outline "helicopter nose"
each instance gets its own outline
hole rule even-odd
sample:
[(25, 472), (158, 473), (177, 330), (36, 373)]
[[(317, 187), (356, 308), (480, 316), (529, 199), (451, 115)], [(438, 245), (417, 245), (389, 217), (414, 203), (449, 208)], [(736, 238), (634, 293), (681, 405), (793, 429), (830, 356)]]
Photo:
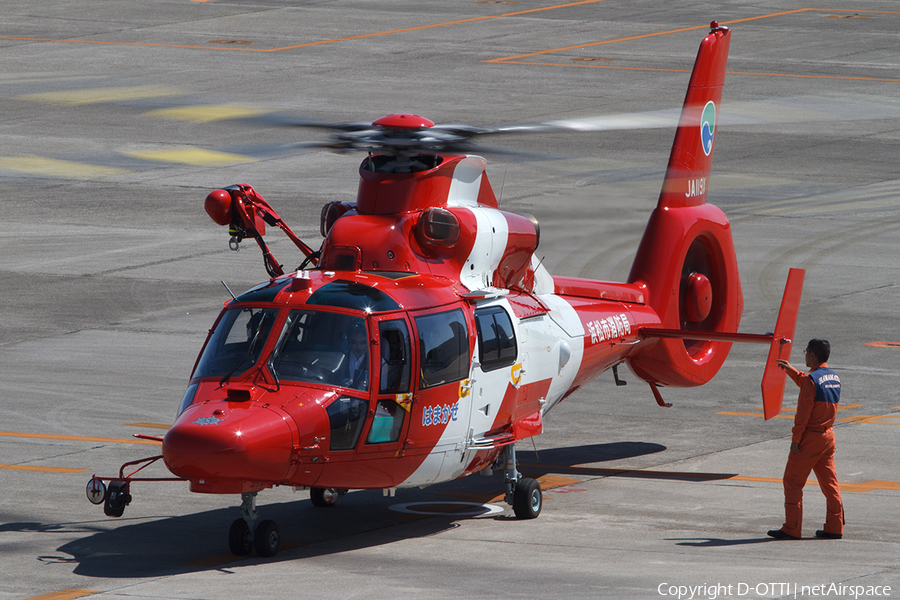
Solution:
[(278, 482), (286, 478), (290, 466), (294, 435), (289, 424), (290, 420), (269, 407), (253, 406), (244, 407), (235, 405), (210, 403), (185, 411), (163, 439), (163, 457), (167, 467), (175, 475), (192, 481), (207, 480), (255, 481)]

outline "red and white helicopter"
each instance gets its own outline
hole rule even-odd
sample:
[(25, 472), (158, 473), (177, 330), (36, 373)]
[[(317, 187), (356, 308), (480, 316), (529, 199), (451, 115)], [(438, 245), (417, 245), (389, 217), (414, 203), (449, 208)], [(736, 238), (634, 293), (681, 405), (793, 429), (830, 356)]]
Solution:
[[(118, 477), (92, 477), (87, 496), (110, 516), (122, 516), (133, 481), (153, 481), (135, 474), (159, 459), (194, 492), (242, 495), (241, 516), (232, 524), (228, 541), (232, 553), (272, 556), (279, 550), (279, 530), (272, 520), (257, 522), (256, 493), (278, 485), (308, 487), (313, 505), (332, 505), (349, 489), (392, 490), (453, 480), (487, 469), (503, 472), (507, 500), (518, 518), (536, 518), (542, 510), (542, 492), (537, 480), (521, 477), (516, 466), (515, 443), (541, 433), (544, 418), (553, 407), (598, 374), (624, 363), (649, 385), (658, 403), (665, 407), (658, 386), (700, 386), (716, 375), (734, 341), (771, 344), (762, 386), (766, 419), (780, 412), (785, 379), (774, 360), (789, 356), (804, 272), (791, 270), (774, 334), (737, 334), (744, 303), (729, 222), (718, 207), (705, 203), (731, 32), (714, 22), (699, 48), (660, 196), (639, 248), (627, 283), (551, 276), (534, 254), (540, 238), (536, 219), (501, 211), (485, 170), (486, 160), (466, 152), (473, 136), (510, 131), (559, 129), (560, 123), (491, 129), (438, 125), (410, 113), (386, 116), (370, 124), (342, 124), (326, 148), (369, 151), (361, 165), (357, 202), (329, 202), (321, 212), (322, 245), (317, 252), (300, 240), (253, 187), (242, 183), (214, 191), (206, 198), (205, 209), (216, 223), (230, 227), (232, 249), (250, 237), (260, 246), (270, 279), (227, 302), (199, 355), (175, 422), (162, 440), (161, 455), (123, 464)], [(266, 226), (281, 228), (306, 257), (296, 272), (284, 273), (263, 239)]]

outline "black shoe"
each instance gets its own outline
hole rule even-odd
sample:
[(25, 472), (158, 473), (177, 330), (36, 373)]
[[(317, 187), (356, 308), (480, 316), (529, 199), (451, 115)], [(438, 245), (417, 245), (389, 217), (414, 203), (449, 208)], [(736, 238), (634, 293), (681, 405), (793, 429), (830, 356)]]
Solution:
[(799, 540), (799, 537), (792, 536), (788, 534), (781, 529), (775, 530), (768, 530), (767, 535), (773, 538), (780, 540)]
[(816, 537), (822, 539), (842, 539), (842, 534), (838, 533), (832, 533), (822, 530), (818, 530), (814, 533)]

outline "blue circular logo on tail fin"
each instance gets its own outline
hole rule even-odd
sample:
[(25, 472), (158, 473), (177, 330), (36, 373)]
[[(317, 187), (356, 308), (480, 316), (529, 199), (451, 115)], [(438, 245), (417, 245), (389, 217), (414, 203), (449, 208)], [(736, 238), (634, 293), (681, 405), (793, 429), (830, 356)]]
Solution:
[(709, 100), (702, 111), (701, 120), (701, 139), (702, 149), (707, 157), (712, 153), (716, 123), (716, 108), (714, 102)]

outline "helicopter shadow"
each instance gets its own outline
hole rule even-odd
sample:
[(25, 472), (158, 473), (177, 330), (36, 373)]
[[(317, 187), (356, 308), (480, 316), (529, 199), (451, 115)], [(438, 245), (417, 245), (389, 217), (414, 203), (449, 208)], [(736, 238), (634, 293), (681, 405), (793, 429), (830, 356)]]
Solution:
[[(434, 535), (457, 527), (459, 520), (471, 517), (446, 514), (411, 515), (394, 512), (387, 507), (398, 502), (398, 498), (383, 498), (379, 490), (349, 493), (336, 507), (316, 508), (306, 499), (264, 505), (265, 495), (260, 493), (260, 520), (271, 519), (277, 521), (281, 534), (281, 551), (275, 557), (262, 558), (253, 553), (247, 556), (237, 556), (230, 553), (227, 538), (230, 525), (239, 515), (238, 507), (223, 508), (174, 517), (121, 518), (114, 523), (121, 525), (110, 530), (98, 527), (87, 535), (58, 547), (59, 554), (37, 557), (41, 562), (74, 564), (73, 573), (84, 576), (102, 578), (146, 578), (212, 570), (227, 570), (229, 566), (300, 559), (374, 547), (402, 540)], [(422, 500), (411, 495), (404, 495), (404, 501)], [(27, 528), (33, 531), (39, 524), (30, 523)], [(135, 513), (135, 505), (126, 510)]]
[[(535, 476), (551, 473), (557, 473), (589, 471), (592, 465), (653, 454), (665, 451), (668, 447), (656, 443), (628, 441), (623, 442), (554, 448), (541, 450), (517, 450), (516, 455), (522, 471)], [(595, 468), (604, 472), (609, 469)]]
[(558, 466), (573, 466), (631, 458), (661, 452), (667, 449), (666, 446), (656, 443), (627, 441), (611, 443), (563, 447), (540, 450), (517, 450), (517, 457), (519, 461), (538, 462), (546, 463)]
[[(305, 496), (295, 500), (266, 504), (267, 492), (259, 495), (260, 519), (275, 519), (281, 531), (282, 550), (273, 558), (259, 558), (254, 554), (244, 557), (233, 556), (228, 550), (227, 533), (232, 521), (239, 517), (238, 505), (171, 517), (133, 516), (141, 510), (139, 494), (121, 519), (102, 521), (103, 526), (87, 527), (78, 530), (87, 534), (56, 549), (63, 555), (38, 557), (41, 561), (74, 564), (75, 574), (101, 578), (142, 578), (227, 568), (231, 565), (302, 559), (380, 546), (402, 540), (434, 535), (457, 528), (461, 521), (477, 516), (435, 512), (413, 514), (391, 511), (391, 505), (420, 502), (440, 505), (463, 496), (471, 500), (503, 495), (502, 477), (481, 477), (473, 476), (420, 489), (400, 490), (398, 497), (385, 498), (379, 490), (356, 491), (346, 495), (335, 507), (315, 508)], [(549, 472), (565, 472), (566, 468), (624, 459), (664, 451), (665, 445), (639, 442), (612, 443), (517, 452), (518, 460), (523, 464), (522, 471), (535, 476)], [(30, 523), (25, 526), (30, 531), (43, 529), (39, 523)]]

